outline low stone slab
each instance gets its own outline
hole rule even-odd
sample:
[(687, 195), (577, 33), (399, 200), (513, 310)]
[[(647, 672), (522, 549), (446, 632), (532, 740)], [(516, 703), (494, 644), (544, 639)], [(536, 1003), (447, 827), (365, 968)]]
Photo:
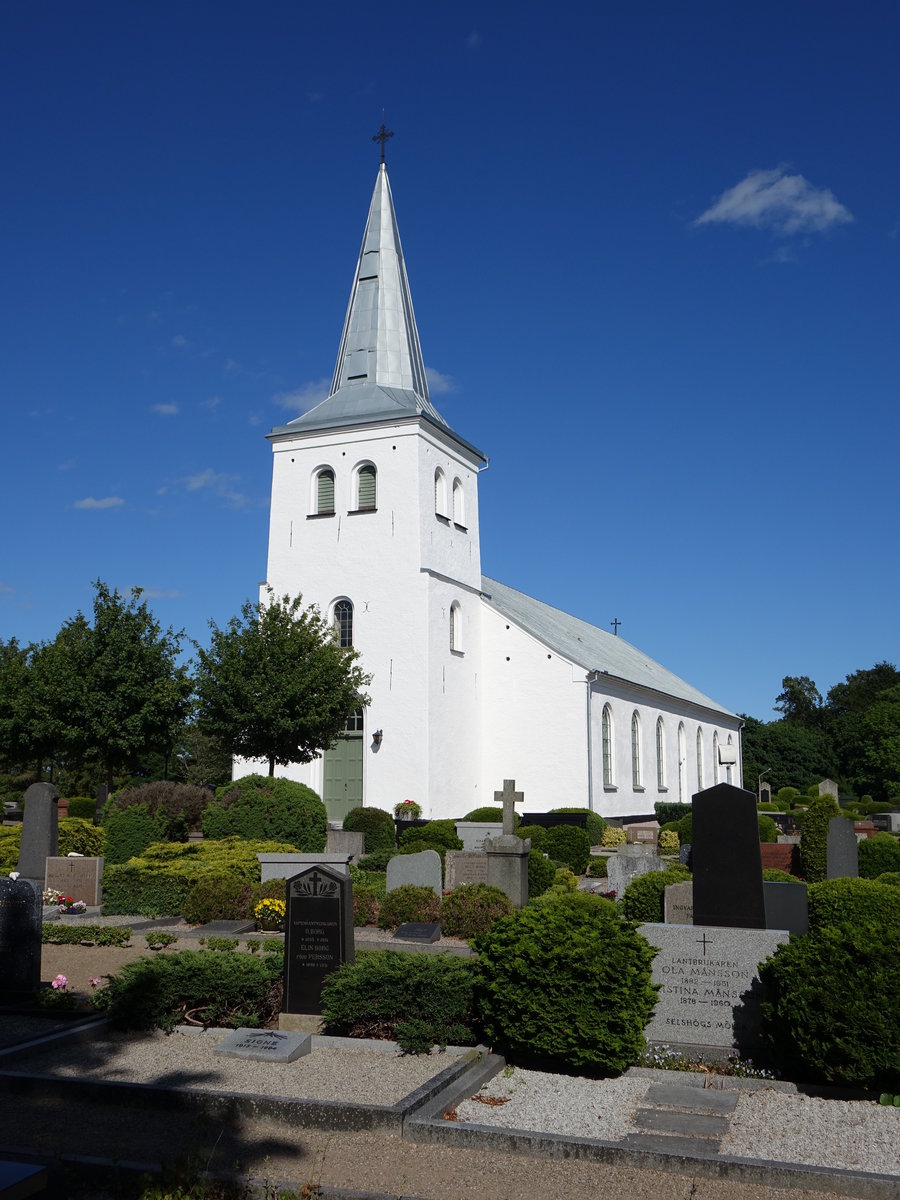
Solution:
[(648, 1131), (694, 1137), (721, 1138), (728, 1130), (728, 1120), (726, 1116), (660, 1109), (639, 1109), (635, 1116), (634, 1122), (637, 1127)]
[(656, 1107), (711, 1114), (729, 1114), (735, 1110), (740, 1094), (738, 1090), (724, 1090), (672, 1083), (651, 1084), (644, 1097), (643, 1107)]
[(447, 890), (451, 891), (464, 884), (487, 883), (488, 865), (487, 854), (483, 852), (447, 850), (445, 854), (445, 885)]
[(289, 879), (311, 866), (326, 866), (347, 875), (351, 855), (347, 853), (330, 853), (325, 852), (317, 854), (297, 853), (272, 853), (256, 854), (261, 870), (261, 883), (273, 879)]
[(398, 939), (421, 942), (427, 944), (433, 944), (441, 939), (441, 928), (439, 924), (422, 922), (406, 922), (397, 927), (393, 937)]
[(82, 900), (89, 906), (98, 906), (101, 902), (101, 882), (103, 873), (104, 861), (102, 857), (47, 857), (44, 886), (60, 892), (65, 896), (71, 896), (75, 901)]
[(386, 891), (389, 892), (401, 886), (408, 885), (430, 887), (439, 898), (442, 893), (442, 873), (440, 856), (436, 851), (429, 849), (413, 854), (397, 855), (390, 859), (387, 865)]
[(230, 1034), (217, 1044), (215, 1052), (217, 1056), (236, 1058), (275, 1063), (289, 1063), (312, 1052), (312, 1034), (267, 1030), (252, 1030), (240, 1029)]

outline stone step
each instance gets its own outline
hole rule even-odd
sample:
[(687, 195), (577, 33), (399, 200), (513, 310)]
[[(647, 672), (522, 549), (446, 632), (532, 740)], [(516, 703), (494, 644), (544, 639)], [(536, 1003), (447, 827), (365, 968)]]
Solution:
[(634, 1123), (637, 1127), (656, 1133), (699, 1138), (720, 1139), (728, 1130), (728, 1119), (724, 1116), (700, 1114), (689, 1112), (642, 1108), (635, 1114)]
[(665, 1134), (647, 1133), (645, 1134), (628, 1134), (619, 1145), (626, 1148), (644, 1151), (667, 1153), (692, 1158), (714, 1158), (718, 1152), (718, 1141), (707, 1138), (693, 1138), (682, 1136), (666, 1136)]
[(677, 1083), (651, 1083), (643, 1102), (646, 1107), (658, 1107), (704, 1113), (729, 1114), (734, 1111), (740, 1094), (735, 1090), (727, 1091)]

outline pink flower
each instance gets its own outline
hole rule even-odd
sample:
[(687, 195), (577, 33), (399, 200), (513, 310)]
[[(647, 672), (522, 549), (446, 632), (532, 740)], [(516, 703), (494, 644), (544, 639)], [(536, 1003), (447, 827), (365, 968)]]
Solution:
[(68, 981), (66, 976), (62, 974), (58, 974), (52, 981), (51, 986), (54, 990), (65, 990), (67, 986)]
[(99, 986), (101, 981), (99, 977), (91, 977), (89, 981), (92, 988), (95, 988)]

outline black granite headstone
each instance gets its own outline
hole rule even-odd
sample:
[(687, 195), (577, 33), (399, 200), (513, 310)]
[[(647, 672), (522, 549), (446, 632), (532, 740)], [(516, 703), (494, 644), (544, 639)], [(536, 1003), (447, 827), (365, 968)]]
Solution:
[(284, 983), (283, 1012), (313, 1014), (320, 1012), (321, 987), (326, 976), (345, 962), (354, 962), (354, 935), (352, 885), (349, 877), (322, 865), (315, 865), (290, 878), (286, 884)]
[(44, 885), (47, 858), (58, 856), (58, 807), (59, 791), (50, 783), (37, 783), (29, 786), (24, 796), (24, 810), (20, 849), (17, 870), (21, 877), (39, 882), (41, 889)]
[(41, 965), (42, 915), (42, 889), (29, 880), (0, 877), (0, 997), (7, 999), (21, 998), (36, 993), (40, 983)]
[(693, 868), (693, 920), (695, 925), (766, 929), (766, 923), (756, 798), (752, 792), (724, 783), (697, 793), (693, 798), (692, 848)]
[(100, 783), (97, 787), (97, 792), (95, 808), (95, 822), (99, 825), (109, 796), (109, 790), (108, 785), (104, 783)]
[(806, 934), (809, 930), (807, 885), (801, 882), (791, 883), (785, 882), (763, 881), (763, 887), (767, 929), (786, 930), (793, 934)]
[(396, 938), (420, 942), (428, 944), (435, 943), (441, 939), (441, 928), (439, 924), (419, 922), (407, 922), (398, 926), (392, 937)]

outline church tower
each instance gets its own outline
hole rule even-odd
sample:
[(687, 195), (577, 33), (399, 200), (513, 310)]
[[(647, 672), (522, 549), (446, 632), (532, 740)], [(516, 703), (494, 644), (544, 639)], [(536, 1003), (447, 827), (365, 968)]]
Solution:
[(449, 810), (464, 812), (481, 802), (478, 790), (480, 760), (479, 681), (481, 571), (478, 514), (478, 477), (487, 459), (453, 431), (431, 402), (388, 176), (383, 162), (376, 180), (351, 291), (329, 396), (313, 409), (268, 434), (274, 458), (266, 583), (280, 596), (302, 594), (304, 604), (315, 603), (337, 629), (343, 642), (359, 649), (363, 669), (372, 674), (371, 703), (349, 722), (345, 736), (322, 758), (308, 765), (294, 764), (286, 773), (312, 786), (325, 800), (330, 820), (338, 820), (360, 802), (390, 810), (406, 797), (421, 803), (425, 815)]

